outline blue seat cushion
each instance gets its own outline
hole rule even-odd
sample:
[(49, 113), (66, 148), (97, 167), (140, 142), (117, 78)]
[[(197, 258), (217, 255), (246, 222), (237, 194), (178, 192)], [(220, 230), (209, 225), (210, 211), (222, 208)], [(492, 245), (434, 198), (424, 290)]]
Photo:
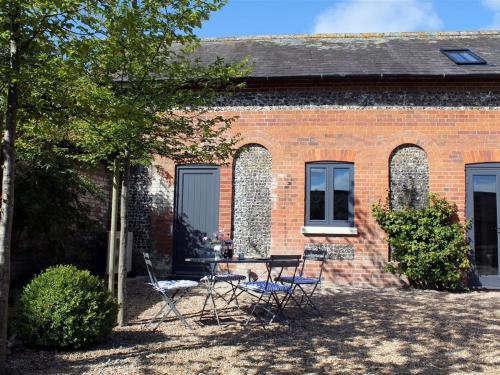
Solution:
[(246, 278), (246, 276), (239, 274), (226, 273), (222, 273), (220, 274), (216, 274), (215, 277), (216, 281), (238, 281), (245, 280)]
[(295, 280), (292, 276), (283, 276), (279, 278), (279, 281), (286, 283), (290, 283), (294, 282), (296, 284), (316, 284), (320, 282), (321, 281), (317, 278), (304, 277), (300, 276), (295, 276)]
[(258, 293), (268, 294), (278, 292), (282, 292), (287, 293), (291, 292), (291, 287), (277, 283), (271, 282), (266, 283), (266, 281), (256, 281), (254, 282), (244, 282), (239, 284), (239, 288), (251, 291), (260, 292)]

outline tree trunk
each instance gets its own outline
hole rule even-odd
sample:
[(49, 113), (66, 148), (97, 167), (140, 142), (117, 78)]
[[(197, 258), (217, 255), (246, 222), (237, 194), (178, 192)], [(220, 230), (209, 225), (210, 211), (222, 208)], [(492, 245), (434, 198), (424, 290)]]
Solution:
[(115, 279), (115, 265), (116, 243), (116, 232), (118, 213), (119, 187), (120, 180), (120, 176), (119, 163), (117, 157), (114, 161), (113, 170), (112, 197), (111, 218), (110, 233), (110, 237), (108, 261), (108, 288), (110, 292), (114, 295)]
[(1, 199), (0, 234), (0, 333), (0, 373), (5, 373), (8, 315), (8, 306), (10, 279), (10, 253), (13, 215), (14, 197), (15, 161), (15, 151), (14, 147), (16, 134), (18, 103), (18, 91), (17, 78), (19, 71), (19, 55), (17, 41), (17, 37), (19, 26), (14, 19), (11, 25), (10, 50), (10, 66), (11, 74), (7, 97), (7, 105), (5, 127), (2, 143), (3, 169)]
[(124, 160), (124, 170), (122, 178), (121, 192), (120, 223), (119, 261), (118, 270), (118, 283), (117, 287), (118, 289), (117, 293), (119, 306), (118, 315), (118, 324), (120, 327), (126, 325), (125, 318), (126, 283), (126, 264), (127, 236), (128, 232), (127, 217), (128, 190), (129, 186), (129, 162), (128, 153), (126, 153)]

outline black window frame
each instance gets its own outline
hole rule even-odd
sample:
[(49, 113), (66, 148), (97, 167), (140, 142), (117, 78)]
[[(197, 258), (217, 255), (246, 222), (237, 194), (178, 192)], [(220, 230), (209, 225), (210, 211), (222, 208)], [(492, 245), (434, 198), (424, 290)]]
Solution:
[[(486, 60), (485, 60), (469, 49), (465, 48), (444, 48), (446, 49), (441, 49), (441, 52), (453, 62), (458, 65), (483, 65), (487, 64)], [(461, 52), (465, 52), (472, 56), (473, 58), (477, 60), (478, 61), (472, 62), (465, 62), (456, 60), (453, 56), (452, 53), (459, 53)]]
[[(306, 178), (305, 191), (306, 195), (305, 214), (305, 226), (328, 227), (354, 227), (354, 163), (342, 162), (311, 162), (306, 164)], [(325, 220), (310, 220), (310, 187), (311, 181), (310, 174), (312, 168), (322, 168), (326, 170), (325, 211)], [(334, 209), (333, 205), (334, 193), (334, 169), (349, 169), (349, 187), (348, 210), (348, 220), (334, 220)]]

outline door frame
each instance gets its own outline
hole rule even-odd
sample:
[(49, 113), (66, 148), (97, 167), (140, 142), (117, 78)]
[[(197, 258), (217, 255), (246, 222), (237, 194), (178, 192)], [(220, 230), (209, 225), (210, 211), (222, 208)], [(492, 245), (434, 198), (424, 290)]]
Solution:
[[(173, 223), (172, 240), (172, 273), (177, 275), (177, 269), (180, 263), (178, 257), (179, 255), (177, 251), (176, 236), (176, 229), (179, 210), (182, 187), (182, 182), (179, 177), (182, 170), (196, 169), (201, 170), (213, 170), (216, 180), (218, 188), (215, 203), (215, 215), (217, 218), (217, 223), (216, 227), (218, 228), (219, 224), (220, 188), (220, 166), (213, 164), (180, 164), (175, 166), (174, 193)], [(199, 272), (203, 271), (201, 267), (195, 267), (193, 268), (199, 268)]]
[[(466, 210), (466, 216), (467, 220), (472, 220), (471, 224), (468, 230), (468, 234), (470, 242), (472, 258), (472, 264), (469, 282), (472, 287), (484, 287), (490, 289), (500, 289), (500, 233), (498, 228), (500, 228), (500, 162), (497, 163), (491, 162), (489, 163), (476, 163), (466, 164), (465, 168), (466, 178), (466, 200), (465, 204)], [(475, 242), (474, 213), (473, 180), (472, 176), (476, 174), (493, 175), (497, 177), (497, 235), (497, 250), (499, 254), (498, 260), (499, 272), (498, 276), (488, 275), (482, 276), (477, 273), (475, 262)]]

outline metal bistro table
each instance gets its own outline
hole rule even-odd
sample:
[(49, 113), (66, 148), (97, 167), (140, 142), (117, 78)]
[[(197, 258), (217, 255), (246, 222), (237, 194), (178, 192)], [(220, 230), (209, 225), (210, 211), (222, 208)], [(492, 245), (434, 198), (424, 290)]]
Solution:
[[(186, 258), (185, 261), (187, 262), (203, 264), (208, 266), (209, 275), (206, 276), (201, 280), (206, 282), (207, 290), (207, 294), (200, 317), (200, 321), (202, 319), (209, 299), (211, 300), (213, 313), (217, 321), (217, 324), (220, 325), (220, 320), (215, 301), (215, 299), (219, 298), (225, 301), (228, 306), (233, 301), (234, 301), (239, 310), (239, 305), (237, 299), (237, 287), (241, 279), (234, 279), (230, 277), (225, 277), (232, 274), (226, 273), (218, 274), (217, 270), (221, 264), (225, 264), (229, 267), (229, 264), (244, 264), (251, 263), (256, 264), (258, 263), (265, 264), (271, 261), (271, 258), (241, 258), (205, 257), (201, 257), (199, 258)], [(218, 282), (226, 282), (231, 285), (231, 290), (223, 294), (218, 293), (215, 289), (215, 284)], [(228, 301), (225, 297), (223, 296), (228, 293), (232, 293)]]

